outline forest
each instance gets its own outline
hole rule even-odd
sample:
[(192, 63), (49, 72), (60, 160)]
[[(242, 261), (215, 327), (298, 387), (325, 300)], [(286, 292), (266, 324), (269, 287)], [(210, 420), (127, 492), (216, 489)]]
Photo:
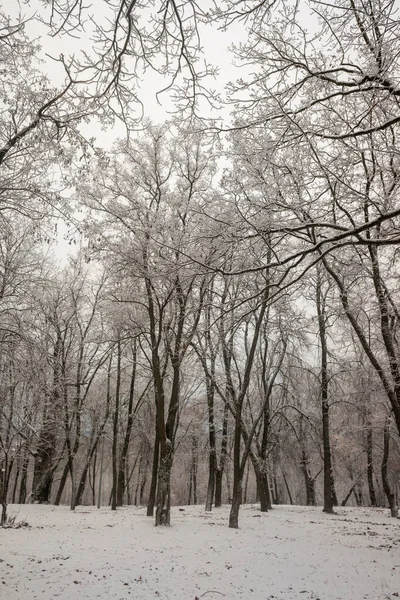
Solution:
[(10, 505), (30, 503), (77, 506), (144, 506), (156, 525), (171, 525), (171, 506), (203, 504), (207, 512), (229, 503), (229, 528), (238, 529), (241, 505), (258, 503), (261, 513), (281, 504), (317, 506), (333, 515), (337, 506), (386, 507), (397, 518), (400, 495), (400, 6), (396, 0), (106, 0), (90, 5), (80, 0), (3, 1), (0, 22), (0, 481), (1, 525), (7, 525)]

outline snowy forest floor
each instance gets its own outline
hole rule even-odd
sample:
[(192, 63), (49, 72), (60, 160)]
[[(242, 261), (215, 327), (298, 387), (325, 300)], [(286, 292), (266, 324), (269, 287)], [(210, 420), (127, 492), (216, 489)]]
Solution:
[(375, 509), (338, 508), (335, 516), (324, 515), (320, 508), (279, 506), (265, 515), (254, 506), (243, 506), (240, 513), (240, 530), (227, 528), (229, 506), (206, 513), (201, 506), (172, 509), (172, 526), (168, 528), (154, 528), (153, 520), (146, 517), (144, 508), (127, 507), (113, 512), (107, 508), (78, 507), (73, 514), (67, 507), (31, 505), (9, 506), (9, 516), (16, 515), (16, 521), (26, 520), (32, 527), (15, 529), (0, 529), (0, 599), (5, 600), (83, 600), (87, 599), (184, 600), (328, 600), (394, 599), (400, 595), (400, 520), (389, 519), (387, 510)]

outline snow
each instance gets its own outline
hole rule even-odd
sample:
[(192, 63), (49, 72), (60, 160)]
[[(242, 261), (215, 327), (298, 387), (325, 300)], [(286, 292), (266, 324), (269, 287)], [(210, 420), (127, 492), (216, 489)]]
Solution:
[(119, 600), (201, 600), (329, 600), (394, 599), (400, 595), (400, 521), (391, 519), (385, 509), (338, 508), (335, 516), (323, 514), (321, 508), (279, 506), (265, 515), (254, 506), (243, 506), (240, 513), (240, 530), (227, 528), (229, 506), (205, 514), (203, 507), (173, 507), (172, 512), (173, 525), (168, 528), (155, 528), (152, 519), (146, 517), (144, 508), (127, 507), (113, 512), (107, 508), (78, 507), (74, 513), (66, 507), (23, 505), (9, 507), (9, 515), (16, 515), (16, 521), (27, 520), (31, 528), (0, 529), (0, 599), (5, 600), (81, 600), (97, 598)]

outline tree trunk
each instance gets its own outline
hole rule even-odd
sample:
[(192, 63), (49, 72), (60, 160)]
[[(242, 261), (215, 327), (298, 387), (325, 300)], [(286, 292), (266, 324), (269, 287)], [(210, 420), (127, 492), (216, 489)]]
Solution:
[[(235, 420), (233, 459), (233, 495), (229, 523), (229, 527), (234, 528), (238, 528), (238, 519), (240, 503), (242, 499), (242, 484), (245, 465), (251, 448), (251, 439), (247, 441), (242, 455), (241, 451), (242, 431), (242, 415), (243, 405), (250, 383), (250, 379), (261, 329), (263, 323), (269, 295), (270, 288), (267, 284), (262, 295), (262, 301), (259, 312), (255, 319), (253, 336), (247, 356), (245, 366), (241, 388), (236, 400), (232, 394)], [(229, 380), (229, 387), (233, 383)]]
[(233, 459), (233, 488), (231, 508), (229, 520), (229, 528), (238, 528), (239, 526), (238, 520), (240, 505), (242, 501), (242, 487), (243, 473), (241, 457), (241, 442), (242, 438), (241, 423), (241, 405), (236, 401), (235, 412), (236, 410), (235, 419), (234, 444)]
[(281, 471), (284, 482), (288, 496), (290, 505), (293, 505), (293, 499), (288, 483), (285, 473), (282, 468), (281, 466)]
[[(180, 391), (180, 360), (175, 353), (171, 360), (173, 371), (173, 378), (169, 404), (167, 421), (165, 422), (164, 410), (165, 402), (164, 393), (159, 398), (159, 402), (157, 406), (157, 417), (160, 442), (160, 462), (157, 485), (157, 500), (155, 526), (166, 525), (170, 525), (170, 483), (173, 461), (175, 428), (179, 405)], [(179, 346), (177, 340), (175, 343)]]
[(231, 507), (229, 518), (229, 527), (238, 529), (239, 525), (239, 511), (242, 501), (242, 479), (239, 473), (234, 477), (233, 490), (232, 498)]
[(273, 504), (277, 505), (280, 504), (280, 499), (278, 485), (276, 476), (273, 473), (272, 484), (272, 488)]
[(222, 505), (222, 491), (223, 469), (222, 471), (220, 467), (218, 467), (215, 474), (215, 502), (214, 504), (215, 508), (220, 508)]
[(70, 510), (75, 510), (76, 506), (76, 495), (77, 490), (76, 485), (76, 479), (75, 472), (72, 467), (70, 471), (71, 475), (71, 493)]
[(306, 443), (303, 426), (303, 415), (301, 415), (300, 419), (299, 440), (301, 448), (301, 459), (300, 464), (304, 479), (305, 484), (306, 496), (306, 504), (309, 506), (316, 506), (315, 484), (315, 480), (311, 475), (309, 471), (309, 459), (306, 448)]
[(83, 502), (83, 498), (86, 486), (87, 478), (90, 468), (90, 457), (89, 457), (83, 470), (77, 487), (77, 492), (75, 502), (75, 506), (80, 506)]
[(368, 417), (366, 426), (367, 430), (366, 438), (367, 452), (367, 474), (368, 488), (371, 506), (376, 508), (377, 504), (376, 495), (374, 484), (373, 458), (373, 445), (372, 428), (369, 416)]
[[(103, 476), (104, 454), (104, 449), (105, 443), (104, 436), (102, 442), (101, 446), (100, 465), (99, 482), (98, 487), (97, 508), (98, 509), (100, 509), (101, 505), (102, 497), (102, 486)], [(110, 364), (111, 366), (111, 362), (110, 360)]]
[(192, 461), (191, 470), (192, 476), (193, 498), (193, 504), (197, 506), (197, 481), (198, 459), (197, 452), (198, 454), (197, 443), (197, 439), (195, 435), (193, 435), (192, 440)]
[(15, 504), (16, 494), (19, 481), (20, 473), (20, 468), (21, 467), (17, 466), (16, 471), (14, 478), (14, 483), (11, 501), (12, 504)]
[(117, 347), (117, 374), (115, 398), (115, 404), (113, 422), (112, 458), (112, 491), (111, 510), (116, 510), (117, 506), (117, 497), (118, 475), (117, 459), (118, 441), (119, 410), (120, 404), (121, 367), (121, 357), (122, 359), (121, 344), (118, 340)]
[(172, 444), (169, 439), (167, 439), (161, 442), (160, 447), (161, 453), (158, 480), (156, 516), (155, 526), (166, 525), (170, 525), (170, 481), (173, 458)]
[(45, 503), (50, 503), (50, 498), (54, 472), (53, 467), (53, 461), (56, 451), (56, 431), (58, 424), (58, 414), (60, 406), (62, 371), (61, 364), (62, 342), (60, 333), (58, 330), (53, 352), (53, 377), (52, 392), (46, 400), (43, 412), (43, 424), (40, 434), (35, 457), (32, 490), (32, 502)]
[(95, 506), (96, 504), (96, 491), (95, 493), (96, 485), (96, 473), (97, 461), (98, 447), (96, 447), (96, 450), (94, 454), (92, 468), (92, 477), (90, 477), (90, 469), (89, 472), (89, 478), (90, 486), (92, 494), (92, 505)]
[(359, 484), (358, 483), (354, 490), (354, 494), (357, 506), (360, 507), (364, 505), (363, 499), (363, 495), (362, 490)]
[(129, 468), (128, 461), (126, 461), (125, 466), (125, 485), (126, 503), (129, 507), (132, 503), (131, 484), (131, 481), (129, 475)]
[(209, 471), (208, 477), (207, 492), (205, 508), (206, 511), (211, 511), (215, 492), (216, 482), (216, 462), (215, 447), (213, 453), (210, 448), (209, 457), (209, 467), (208, 471)]
[(69, 470), (69, 466), (68, 459), (63, 470), (59, 485), (54, 502), (54, 505), (57, 506), (60, 504), (61, 499), (65, 485), (67, 480)]
[(191, 505), (192, 487), (192, 466), (190, 467), (189, 480), (189, 487), (188, 492), (187, 505), (189, 506)]
[(21, 469), (21, 476), (19, 492), (19, 498), (18, 503), (23, 504), (26, 502), (27, 492), (28, 466), (29, 466), (29, 449), (27, 448), (24, 454)]
[(326, 329), (326, 320), (325, 299), (323, 295), (321, 279), (319, 273), (316, 288), (316, 298), (321, 354), (321, 367), (320, 382), (322, 413), (323, 446), (324, 492), (324, 502), (323, 511), (330, 514), (334, 512), (333, 507), (334, 503), (332, 491), (333, 487), (333, 479), (332, 462), (330, 442), (329, 408), (328, 387), (328, 355)]
[(23, 467), (21, 477), (19, 493), (19, 501), (18, 499), (19, 504), (23, 504), (26, 502), (27, 490), (27, 472)]
[(136, 410), (134, 410), (134, 399), (136, 375), (137, 359), (137, 339), (135, 338), (132, 352), (133, 356), (133, 360), (131, 377), (129, 394), (127, 423), (119, 464), (117, 494), (117, 505), (122, 507), (126, 481), (125, 476), (127, 464), (127, 460), (130, 442)]
[(262, 460), (255, 456), (254, 452), (250, 452), (249, 454), (253, 467), (256, 480), (257, 487), (257, 491), (258, 499), (260, 503), (260, 508), (261, 512), (266, 512), (272, 508), (270, 494), (268, 478), (267, 472), (265, 467), (265, 463), (262, 462)]
[(142, 478), (140, 487), (139, 504), (139, 505), (143, 505), (144, 494), (145, 488), (147, 481), (147, 473), (148, 463), (143, 458), (143, 462), (145, 462), (145, 464), (143, 468), (142, 469)]
[(246, 504), (247, 502), (247, 498), (248, 484), (249, 478), (250, 464), (251, 463), (247, 462), (247, 468), (245, 482), (243, 499), (243, 503)]
[(33, 482), (32, 501), (40, 503), (49, 503), (50, 499), (53, 480), (53, 462), (56, 446), (56, 436), (54, 431), (55, 427), (54, 421), (46, 424), (42, 428), (35, 458)]
[(214, 385), (212, 381), (207, 384), (208, 423), (209, 433), (209, 462), (207, 492), (205, 508), (206, 511), (211, 511), (215, 490), (216, 471), (217, 467), (216, 446), (215, 426), (214, 417)]
[(8, 472), (9, 468), (8, 463), (8, 454), (6, 453), (3, 461), (0, 465), (0, 500), (2, 509), (1, 513), (0, 524), (2, 526), (6, 523), (7, 517), (7, 503), (8, 481)]
[(223, 417), (222, 435), (221, 444), (220, 459), (219, 464), (216, 469), (215, 478), (215, 500), (214, 505), (216, 509), (222, 506), (222, 500), (223, 478), (224, 471), (228, 453), (228, 408), (227, 403), (225, 403)]
[(391, 488), (389, 479), (388, 474), (388, 464), (390, 444), (390, 420), (391, 419), (387, 418), (384, 429), (384, 448), (381, 469), (383, 488), (388, 501), (391, 513), (391, 517), (398, 518), (398, 514), (399, 512), (398, 507), (396, 504), (396, 500), (395, 495)]
[(315, 480), (310, 476), (308, 467), (309, 461), (306, 453), (305, 448), (302, 448), (301, 466), (304, 478), (306, 491), (306, 504), (309, 506), (316, 506), (315, 485)]
[(155, 437), (153, 454), (152, 473), (148, 502), (147, 507), (147, 516), (152, 517), (154, 516), (154, 508), (156, 499), (157, 483), (158, 478), (159, 458), (160, 443), (157, 425)]

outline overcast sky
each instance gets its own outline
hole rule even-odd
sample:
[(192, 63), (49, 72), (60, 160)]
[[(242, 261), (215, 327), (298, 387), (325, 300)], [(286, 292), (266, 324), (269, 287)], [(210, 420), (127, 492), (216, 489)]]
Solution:
[[(30, 0), (28, 4), (22, 3), (15, 0), (3, 0), (3, 11), (16, 18), (20, 12), (27, 19), (26, 30), (29, 37), (38, 39), (42, 47), (43, 69), (55, 84), (63, 82), (63, 72), (59, 64), (48, 57), (58, 58), (62, 53), (65, 57), (85, 51), (90, 53), (92, 49), (89, 33), (82, 35), (75, 39), (67, 35), (51, 37), (48, 29), (35, 18), (35, 14), (49, 14), (44, 12), (43, 4), (37, 0)], [(229, 81), (234, 80), (242, 75), (242, 69), (235, 67), (233, 56), (229, 49), (233, 41), (237, 43), (245, 39), (245, 29), (243, 23), (236, 23), (230, 28), (229, 33), (223, 32), (211, 24), (202, 28), (201, 35), (201, 42), (204, 53), (204, 58), (218, 68), (218, 75), (215, 79), (210, 78), (207, 86), (222, 93), (225, 86)], [(168, 92), (161, 94), (157, 99), (156, 94), (166, 86), (167, 80), (149, 70), (137, 80), (137, 88), (138, 96), (143, 104), (144, 116), (155, 122), (160, 123), (168, 119), (174, 111), (174, 105)], [(99, 124), (94, 121), (93, 126), (89, 129), (90, 135), (95, 135), (99, 145), (110, 146), (110, 131), (104, 132)], [(118, 137), (124, 135), (124, 127), (120, 124), (116, 126), (113, 137)], [(102, 1), (96, 0), (96, 19), (101, 18), (101, 13)], [(218, 116), (205, 109), (205, 116)], [(223, 111), (228, 116), (229, 108)]]

